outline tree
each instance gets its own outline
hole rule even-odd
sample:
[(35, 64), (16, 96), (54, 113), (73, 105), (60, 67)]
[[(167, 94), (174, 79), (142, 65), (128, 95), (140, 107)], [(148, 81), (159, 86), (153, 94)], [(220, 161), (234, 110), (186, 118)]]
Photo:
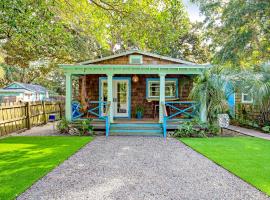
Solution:
[(205, 16), (205, 30), (211, 44), (211, 49), (214, 55), (212, 63), (244, 68), (258, 66), (269, 60), (270, 56), (270, 0), (254, 0), (250, 1), (244, 0), (192, 0), (195, 2), (199, 3), (201, 10)]
[[(51, 80), (45, 76), (51, 74), (60, 75), (57, 71), (57, 63), (72, 63), (96, 57), (101, 57), (134, 48), (184, 59), (189, 59), (195, 62), (205, 62), (208, 56), (208, 52), (203, 44), (200, 33), (193, 29), (181, 0), (149, 0), (145, 1), (137, 0), (128, 0), (121, 2), (113, 0), (84, 0), (80, 1), (74, 0), (4, 0), (0, 2), (0, 51), (3, 52), (5, 60), (2, 63), (7, 74), (12, 74), (13, 78), (7, 75), (7, 81), (18, 80), (24, 82), (36, 82), (47, 85)], [(45, 65), (31, 65), (31, 63), (44, 63), (48, 63)], [(59, 80), (63, 79), (58, 76)]]

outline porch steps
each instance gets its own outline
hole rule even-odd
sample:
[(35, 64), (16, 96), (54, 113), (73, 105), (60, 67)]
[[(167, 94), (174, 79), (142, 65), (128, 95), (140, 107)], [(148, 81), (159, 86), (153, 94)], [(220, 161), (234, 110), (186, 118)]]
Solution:
[(113, 123), (115, 124), (111, 124), (110, 131), (110, 136), (156, 136), (161, 137), (163, 136), (163, 132), (161, 124), (155, 123), (127, 123), (123, 124), (119, 123)]

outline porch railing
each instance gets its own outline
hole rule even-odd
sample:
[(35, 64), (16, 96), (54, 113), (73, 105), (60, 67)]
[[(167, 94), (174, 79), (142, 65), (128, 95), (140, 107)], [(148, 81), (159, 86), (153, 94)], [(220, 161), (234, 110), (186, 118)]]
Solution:
[(88, 103), (89, 107), (91, 105), (95, 105), (95, 106), (88, 109), (88, 114), (90, 114), (99, 118), (103, 118), (102, 114), (99, 112), (102, 112), (102, 109), (104, 106), (107, 107), (107, 103), (109, 102), (103, 101), (89, 101)]
[[(173, 118), (179, 117), (179, 121), (181, 119), (190, 119), (194, 118), (199, 107), (199, 103), (195, 101), (174, 101), (172, 102), (164, 102), (163, 105), (163, 133), (164, 137), (166, 137), (167, 129), (167, 124), (168, 120), (173, 120)], [(168, 111), (169, 109), (169, 113)]]
[[(95, 107), (89, 108), (88, 113), (89, 113), (101, 119), (105, 120), (105, 125), (106, 137), (110, 136), (109, 135), (110, 125), (110, 111), (111, 103), (106, 101), (88, 101), (89, 105), (93, 105), (98, 104)], [(105, 109), (105, 111), (103, 115), (102, 114), (102, 110)]]
[(168, 116), (166, 106), (165, 104), (167, 103), (163, 103), (162, 105), (163, 113), (163, 134), (164, 138), (166, 138), (167, 132), (167, 118)]
[(110, 126), (110, 107), (111, 103), (109, 102), (107, 102), (106, 107), (106, 111), (104, 115), (105, 121), (106, 135), (107, 138), (109, 136)]

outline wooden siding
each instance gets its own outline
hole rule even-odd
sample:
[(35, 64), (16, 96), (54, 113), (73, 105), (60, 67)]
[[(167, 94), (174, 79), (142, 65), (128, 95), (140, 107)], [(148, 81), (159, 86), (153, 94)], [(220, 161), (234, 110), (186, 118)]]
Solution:
[(242, 94), (240, 93), (236, 93), (235, 96), (235, 109), (236, 117), (239, 118), (245, 118), (251, 120), (257, 120), (260, 115), (260, 110), (258, 106), (255, 106), (251, 103), (242, 103)]
[[(139, 79), (140, 80), (136, 83), (135, 83), (131, 81), (131, 117), (135, 117), (136, 113), (135, 112), (136, 105), (140, 104), (144, 106), (144, 117), (147, 118), (151, 118), (153, 117), (154, 109), (154, 103), (152, 102), (148, 102), (146, 98), (146, 78), (160, 78), (156, 75), (138, 75)], [(90, 101), (98, 101), (99, 99), (99, 77), (106, 77), (106, 75), (86, 75), (86, 98)], [(193, 81), (191, 77), (182, 75), (167, 75), (166, 78), (178, 78), (178, 91), (180, 100), (183, 101), (190, 100), (188, 99), (190, 91), (191, 90)], [(116, 75), (113, 77), (133, 77), (130, 75)], [(81, 87), (82, 77), (80, 79), (79, 88), (81, 91)]]
[[(123, 56), (106, 60), (95, 62), (95, 64), (117, 64), (124, 65), (129, 64), (129, 55), (124, 55), (126, 56)], [(179, 64), (179, 63), (163, 59), (152, 57), (151, 56), (141, 55), (143, 56), (143, 64), (175, 64)], [(140, 55), (142, 54), (129, 54), (132, 55)]]

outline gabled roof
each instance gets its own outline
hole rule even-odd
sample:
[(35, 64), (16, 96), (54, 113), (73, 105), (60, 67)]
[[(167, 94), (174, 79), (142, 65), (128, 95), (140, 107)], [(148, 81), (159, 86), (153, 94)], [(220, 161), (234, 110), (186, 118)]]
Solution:
[(137, 50), (130, 50), (125, 52), (113, 55), (104, 57), (102, 58), (81, 62), (78, 64), (84, 65), (93, 64), (97, 62), (98, 62), (115, 58), (123, 56), (126, 56), (132, 54), (139, 54), (148, 56), (161, 59), (164, 60), (175, 62), (180, 64), (195, 65), (197, 64), (195, 63), (194, 63), (186, 61), (179, 59), (169, 57), (165, 56), (160, 56), (162, 55), (146, 52), (145, 52)]
[(44, 87), (40, 85), (35, 84), (31, 84), (16, 82), (13, 83), (3, 88), (5, 90), (13, 89), (13, 90), (17, 88), (13, 88), (11, 86), (15, 84), (21, 88), (18, 88), (19, 89), (24, 89), (35, 92), (40, 93), (46, 93), (48, 90)]

